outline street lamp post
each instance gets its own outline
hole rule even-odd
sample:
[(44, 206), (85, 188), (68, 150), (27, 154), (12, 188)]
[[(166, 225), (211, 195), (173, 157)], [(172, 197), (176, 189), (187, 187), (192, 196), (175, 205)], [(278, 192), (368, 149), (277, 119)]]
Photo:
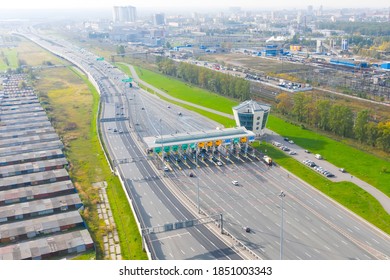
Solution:
[(280, 236), (280, 260), (284, 259), (283, 258), (283, 222), (284, 214), (283, 205), (284, 197), (286, 196), (284, 192), (282, 190), (278, 196), (281, 198), (281, 219)]
[(196, 175), (197, 179), (197, 204), (198, 214), (200, 214), (200, 205), (199, 190), (200, 186), (199, 185), (199, 179), (198, 175)]

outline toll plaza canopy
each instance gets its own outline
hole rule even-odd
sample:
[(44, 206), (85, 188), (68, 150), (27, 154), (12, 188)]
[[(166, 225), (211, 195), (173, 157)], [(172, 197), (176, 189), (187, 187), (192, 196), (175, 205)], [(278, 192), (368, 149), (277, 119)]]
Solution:
[(208, 146), (215, 146), (253, 142), (255, 139), (255, 134), (244, 127), (238, 127), (234, 128), (228, 128), (212, 130), (191, 132), (147, 137), (143, 138), (149, 149), (153, 149), (157, 153), (161, 151), (161, 147), (165, 149), (163, 151), (176, 150), (180, 148), (185, 151), (188, 148), (194, 148), (198, 147), (202, 148)]

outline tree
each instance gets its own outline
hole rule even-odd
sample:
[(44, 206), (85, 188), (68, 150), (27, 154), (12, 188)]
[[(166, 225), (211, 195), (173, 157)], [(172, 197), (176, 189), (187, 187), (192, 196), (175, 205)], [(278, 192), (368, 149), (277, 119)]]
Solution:
[(304, 116), (305, 118), (305, 110), (306, 100), (305, 95), (303, 92), (299, 92), (295, 94), (293, 98), (294, 102), (294, 105), (292, 111), (293, 114), (299, 122), (305, 121)]
[(318, 115), (318, 121), (317, 126), (321, 129), (328, 131), (330, 130), (330, 114), (331, 104), (329, 100), (320, 100), (316, 102)]
[(281, 113), (284, 115), (287, 115), (292, 110), (293, 106), (293, 102), (291, 97), (292, 96), (286, 93), (282, 93), (278, 95), (277, 95), (276, 99), (277, 101), (277, 105), (276, 107), (279, 111)]
[(378, 129), (377, 146), (384, 150), (386, 152), (390, 152), (390, 121), (386, 122), (380, 122), (378, 125)]
[(358, 140), (362, 143), (365, 142), (367, 142), (367, 128), (369, 117), (369, 111), (367, 110), (363, 110), (358, 113), (356, 118), (355, 120), (354, 129), (353, 129), (355, 137)]
[(124, 57), (125, 51), (125, 47), (123, 45), (119, 45), (118, 47), (117, 45), (117, 54), (119, 54), (123, 57)]

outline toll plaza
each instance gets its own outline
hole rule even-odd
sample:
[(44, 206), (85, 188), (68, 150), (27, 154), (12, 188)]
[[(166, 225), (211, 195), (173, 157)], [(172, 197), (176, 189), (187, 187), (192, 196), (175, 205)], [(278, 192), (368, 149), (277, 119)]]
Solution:
[(163, 163), (163, 167), (165, 171), (175, 167), (179, 169), (206, 166), (212, 164), (221, 166), (225, 162), (232, 162), (232, 158), (237, 159), (248, 157), (248, 145), (255, 140), (255, 134), (244, 127), (237, 127), (235, 128), (229, 128), (173, 134), (145, 137), (143, 139), (147, 146), (147, 151), (148, 155), (160, 160)]

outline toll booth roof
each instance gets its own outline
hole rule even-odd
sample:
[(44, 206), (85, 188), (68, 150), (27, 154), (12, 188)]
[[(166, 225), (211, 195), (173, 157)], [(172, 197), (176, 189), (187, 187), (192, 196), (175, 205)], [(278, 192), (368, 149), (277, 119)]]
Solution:
[(153, 148), (162, 146), (171, 145), (188, 144), (196, 142), (204, 142), (209, 141), (229, 139), (243, 137), (255, 137), (255, 134), (244, 127), (237, 127), (235, 128), (229, 128), (201, 131), (190, 132), (174, 134), (165, 135), (152, 137), (144, 137), (144, 142), (147, 144), (148, 148)]

